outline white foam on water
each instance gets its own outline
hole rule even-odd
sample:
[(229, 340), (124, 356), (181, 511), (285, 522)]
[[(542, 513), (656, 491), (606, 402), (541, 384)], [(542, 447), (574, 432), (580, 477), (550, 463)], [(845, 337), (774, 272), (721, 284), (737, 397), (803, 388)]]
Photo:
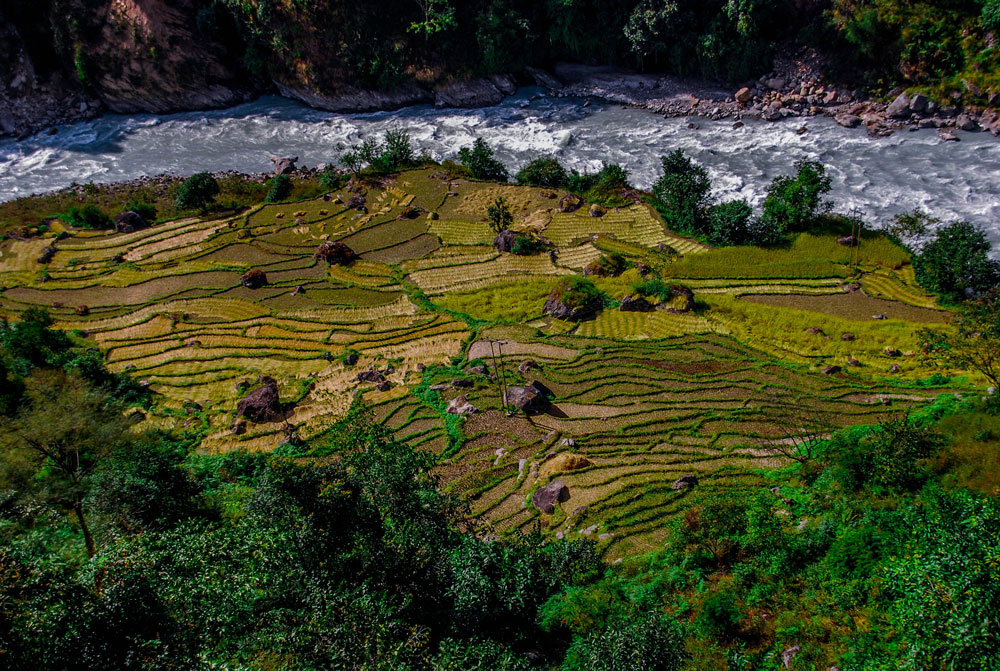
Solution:
[(75, 183), (116, 181), (165, 173), (184, 174), (232, 169), (255, 173), (271, 169), (270, 156), (298, 155), (302, 165), (336, 162), (342, 148), (395, 127), (409, 131), (417, 150), (442, 160), (482, 136), (512, 172), (539, 155), (555, 155), (569, 168), (594, 171), (607, 161), (625, 165), (637, 187), (650, 188), (660, 171), (660, 156), (680, 147), (710, 171), (718, 199), (745, 198), (758, 205), (773, 177), (789, 173), (797, 159), (819, 160), (828, 167), (834, 186), (831, 198), (841, 213), (856, 209), (873, 224), (883, 224), (898, 212), (919, 208), (946, 220), (965, 218), (984, 227), (1000, 251), (1000, 143), (987, 134), (960, 133), (961, 143), (944, 143), (934, 130), (896, 133), (889, 138), (871, 139), (861, 130), (844, 129), (827, 118), (794, 119), (773, 123), (749, 121), (735, 130), (731, 120), (667, 119), (647, 111), (576, 99), (544, 97), (537, 89), (525, 89), (498, 106), (479, 110), (437, 109), (425, 105), (394, 112), (351, 115), (324, 113), (283, 98), (268, 97), (228, 110), (163, 115), (109, 115), (95, 120), (59, 127), (55, 134), (42, 133), (19, 142), (0, 141), (0, 201), (53, 190)]

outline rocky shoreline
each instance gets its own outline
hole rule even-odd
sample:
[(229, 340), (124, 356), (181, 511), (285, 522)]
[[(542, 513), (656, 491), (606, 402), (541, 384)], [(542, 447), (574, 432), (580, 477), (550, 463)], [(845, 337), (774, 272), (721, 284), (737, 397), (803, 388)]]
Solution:
[[(832, 84), (823, 78), (821, 61), (817, 55), (803, 51), (795, 57), (777, 58), (773, 71), (734, 89), (711, 83), (658, 74), (642, 74), (621, 68), (559, 63), (550, 72), (528, 67), (520, 76), (502, 75), (454, 82), (435, 91), (411, 85), (389, 92), (349, 89), (332, 96), (308, 90), (277, 86), (277, 93), (322, 110), (343, 113), (387, 111), (420, 104), (433, 104), (439, 107), (478, 108), (496, 105), (523, 85), (543, 87), (551, 96), (591, 98), (648, 110), (669, 117), (693, 117), (734, 120), (755, 119), (768, 121), (825, 116), (848, 128), (863, 128), (873, 137), (885, 137), (897, 131), (937, 128), (943, 140), (958, 140), (955, 130), (970, 132), (986, 131), (1000, 137), (1000, 91), (989, 96), (989, 107), (964, 109), (938, 104), (921, 95), (909, 96), (900, 90), (891, 104), (869, 100), (860, 91)], [(60, 98), (58, 87), (31, 88), (22, 76), (0, 91), (0, 136), (13, 136), (19, 140), (56, 125), (90, 119), (112, 110), (100, 101), (77, 93)]]

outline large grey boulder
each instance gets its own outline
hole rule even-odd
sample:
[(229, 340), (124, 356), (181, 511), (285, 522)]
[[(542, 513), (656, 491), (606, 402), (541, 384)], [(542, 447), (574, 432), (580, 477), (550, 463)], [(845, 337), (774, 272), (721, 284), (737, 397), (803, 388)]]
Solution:
[(905, 93), (901, 93), (886, 109), (886, 116), (893, 118), (908, 118), (911, 113), (911, 100)]
[(553, 394), (546, 386), (535, 380), (530, 384), (522, 386), (511, 386), (506, 389), (506, 401), (518, 409), (530, 414), (538, 412), (546, 408), (549, 404), (549, 399)]
[(236, 412), (237, 416), (256, 423), (273, 421), (282, 416), (282, 410), (279, 398), (279, 392), (275, 379), (265, 376), (262, 380), (264, 384), (239, 401)]
[(435, 97), (435, 106), (440, 107), (471, 108), (495, 105), (501, 102), (506, 96), (511, 95), (516, 91), (516, 85), (513, 79), (508, 75), (493, 75), (487, 78), (467, 80), (456, 82), (438, 91)]
[(532, 496), (532, 505), (537, 509), (546, 514), (554, 514), (556, 504), (569, 500), (570, 496), (569, 489), (564, 482), (558, 480), (536, 490)]
[(270, 157), (274, 165), (274, 175), (292, 174), (296, 169), (295, 165), (298, 160), (298, 157)]
[(126, 211), (119, 214), (115, 217), (114, 224), (115, 231), (121, 233), (127, 233), (147, 227), (149, 225), (142, 216), (133, 211)]

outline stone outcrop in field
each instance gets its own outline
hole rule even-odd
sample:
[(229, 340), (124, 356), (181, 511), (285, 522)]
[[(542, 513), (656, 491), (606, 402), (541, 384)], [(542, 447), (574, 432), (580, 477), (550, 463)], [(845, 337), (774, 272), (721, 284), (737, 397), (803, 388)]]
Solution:
[(336, 241), (324, 241), (319, 247), (313, 257), (318, 260), (324, 261), (330, 265), (347, 265), (355, 260), (359, 257), (349, 246), (342, 242)]
[(532, 496), (532, 505), (545, 514), (554, 514), (556, 504), (569, 500), (570, 496), (570, 492), (568, 486), (563, 482), (558, 480), (536, 490)]
[(262, 380), (263, 384), (238, 402), (236, 415), (252, 422), (259, 423), (269, 422), (281, 417), (282, 413), (277, 382), (272, 378), (265, 376)]

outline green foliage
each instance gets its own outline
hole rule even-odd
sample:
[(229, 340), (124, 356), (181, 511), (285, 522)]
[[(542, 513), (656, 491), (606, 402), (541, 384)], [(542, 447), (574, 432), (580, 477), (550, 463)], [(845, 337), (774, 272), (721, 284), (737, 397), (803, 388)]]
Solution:
[(85, 229), (98, 230), (111, 229), (114, 225), (113, 219), (106, 213), (91, 203), (80, 206), (74, 206), (58, 217), (72, 226)]
[(766, 227), (772, 231), (775, 236), (806, 230), (812, 226), (818, 214), (830, 206), (822, 199), (831, 189), (831, 180), (822, 164), (813, 161), (803, 160), (795, 164), (796, 177), (782, 176), (775, 178), (769, 186), (763, 205), (762, 221)]
[(524, 256), (538, 254), (546, 249), (545, 243), (535, 235), (524, 234), (520, 234), (516, 236), (511, 252), (516, 255), (520, 255)]
[(366, 138), (360, 145), (353, 145), (341, 157), (340, 161), (348, 170), (356, 175), (361, 173), (366, 167), (376, 174), (394, 173), (414, 165), (416, 158), (409, 134), (400, 128), (386, 131), (383, 142), (373, 137)]
[(991, 619), (1000, 600), (1000, 583), (996, 579), (996, 557), (1000, 555), (1000, 507), (996, 498), (983, 498), (965, 491), (947, 493), (934, 490), (923, 505), (908, 508), (900, 527), (905, 543), (902, 551), (888, 561), (884, 571), (885, 587), (892, 599), (892, 615), (905, 644), (893, 650), (886, 666), (909, 669), (936, 668), (992, 669), (1000, 665), (1000, 634)]
[(562, 667), (563, 671), (674, 671), (683, 668), (688, 658), (679, 627), (660, 613), (650, 612), (632, 614), (614, 619), (584, 637), (575, 637)]
[(941, 358), (952, 365), (979, 372), (995, 387), (1000, 387), (1000, 291), (994, 290), (988, 294), (960, 305), (953, 321), (954, 330), (925, 330), (920, 333), (926, 354)]
[(127, 201), (122, 207), (122, 212), (131, 211), (136, 213), (148, 223), (154, 223), (158, 212), (155, 206), (149, 203), (137, 200), (133, 198)]
[(286, 200), (291, 194), (293, 186), (291, 178), (287, 175), (278, 175), (267, 182), (269, 187), (264, 203), (276, 203)]
[(470, 174), (474, 179), (490, 181), (506, 181), (508, 177), (508, 171), (500, 161), (495, 158), (492, 148), (481, 138), (477, 138), (471, 148), (467, 147), (460, 148), (459, 159), (462, 165), (468, 169)]
[(603, 277), (616, 277), (622, 273), (628, 268), (630, 264), (624, 256), (618, 253), (604, 254), (586, 266), (585, 270), (585, 274)]
[(324, 188), (332, 191), (341, 188), (346, 182), (346, 176), (336, 170), (333, 166), (327, 165), (320, 175), (320, 182)]
[(702, 166), (696, 164), (683, 154), (683, 150), (678, 149), (661, 158), (663, 174), (653, 186), (654, 203), (663, 216), (669, 227), (681, 233), (694, 234), (700, 230), (710, 203), (711, 182), (707, 172)]
[(856, 489), (872, 487), (893, 491), (907, 491), (920, 487), (926, 479), (928, 474), (924, 463), (944, 447), (944, 439), (932, 430), (919, 426), (905, 417), (887, 419), (858, 441), (844, 436), (833, 449), (840, 473), (839, 477), (846, 487)]
[(599, 306), (603, 301), (603, 295), (597, 287), (588, 279), (576, 275), (563, 278), (556, 285), (553, 291), (560, 299), (562, 303), (571, 309)]
[(204, 209), (213, 202), (215, 198), (220, 192), (219, 182), (210, 174), (205, 172), (193, 175), (185, 180), (178, 189), (175, 204), (180, 210)]
[(548, 157), (539, 157), (526, 165), (516, 174), (515, 179), (518, 184), (527, 185), (557, 189), (562, 188), (567, 184), (568, 174), (566, 170), (557, 159)]
[(913, 262), (917, 280), (926, 290), (939, 294), (952, 301), (961, 301), (1000, 286), (1000, 262), (990, 258), (991, 245), (985, 233), (969, 222), (958, 221), (937, 230), (934, 238), (914, 257)]
[(509, 206), (503, 196), (498, 196), (491, 204), (487, 206), (487, 219), (491, 229), (494, 233), (498, 234), (509, 229), (513, 222), (513, 216)]

